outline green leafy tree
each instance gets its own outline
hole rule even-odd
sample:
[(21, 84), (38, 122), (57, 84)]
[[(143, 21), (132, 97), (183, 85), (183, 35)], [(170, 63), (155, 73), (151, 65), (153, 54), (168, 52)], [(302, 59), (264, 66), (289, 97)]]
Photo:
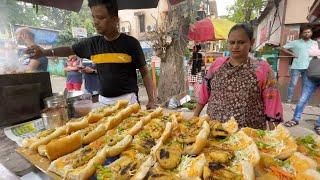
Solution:
[(86, 28), (88, 36), (90, 36), (94, 35), (96, 31), (93, 25), (93, 22), (90, 10), (88, 6), (88, 2), (89, 1), (85, 0), (79, 13), (73, 12), (70, 13), (68, 21), (68, 27), (64, 28), (60, 34), (59, 33), (58, 45), (70, 45), (78, 41), (78, 39), (73, 37), (72, 34), (72, 30), (71, 32), (72, 27), (79, 27)]
[(228, 19), (234, 22), (240, 23), (243, 22), (248, 22), (258, 17), (268, 1), (269, 0), (236, 0), (234, 4), (227, 9), (229, 14)]
[(14, 0), (0, 0), (0, 16), (6, 16), (5, 18), (1, 18), (1, 25), (10, 28), (10, 26), (18, 24), (21, 25), (52, 29), (60, 31), (58, 41), (58, 45), (69, 45), (77, 41), (77, 39), (72, 37), (71, 31), (72, 27), (82, 27), (87, 29), (88, 36), (92, 36), (95, 32), (95, 29), (93, 25), (93, 22), (87, 0), (85, 0), (81, 9), (79, 13), (69, 11), (55, 8), (43, 6), (38, 6), (23, 2)]
[(35, 26), (40, 26), (40, 20), (37, 16), (36, 12), (34, 11), (32, 6), (28, 6), (23, 3), (18, 4), (15, 0), (8, 0), (2, 4), (2, 6), (6, 12), (5, 13), (6, 19), (8, 24), (14, 25), (17, 24)]
[(43, 27), (51, 29), (59, 30), (63, 30), (69, 27), (70, 25), (70, 14), (73, 12), (55, 8), (43, 6), (39, 6), (38, 8), (37, 17), (40, 21), (40, 27)]

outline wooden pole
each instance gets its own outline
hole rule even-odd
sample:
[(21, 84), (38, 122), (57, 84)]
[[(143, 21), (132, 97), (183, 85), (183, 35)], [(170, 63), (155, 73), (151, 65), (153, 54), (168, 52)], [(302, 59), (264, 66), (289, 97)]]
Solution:
[(155, 62), (150, 63), (152, 64), (152, 68), (151, 66), (152, 72), (152, 78), (154, 90), (154, 96), (155, 102), (157, 99), (157, 93), (158, 95), (157, 90), (157, 84), (156, 80), (157, 82), (156, 75), (156, 71)]

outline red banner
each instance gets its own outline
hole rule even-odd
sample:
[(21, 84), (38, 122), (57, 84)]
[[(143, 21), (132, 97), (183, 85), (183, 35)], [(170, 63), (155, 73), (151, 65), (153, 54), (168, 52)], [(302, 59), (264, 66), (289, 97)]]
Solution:
[(264, 26), (260, 31), (260, 43), (259, 41), (260, 44), (268, 40), (267, 37), (268, 39), (268, 31), (267, 26)]
[(169, 0), (170, 4), (173, 5), (180, 3), (181, 2), (185, 0)]

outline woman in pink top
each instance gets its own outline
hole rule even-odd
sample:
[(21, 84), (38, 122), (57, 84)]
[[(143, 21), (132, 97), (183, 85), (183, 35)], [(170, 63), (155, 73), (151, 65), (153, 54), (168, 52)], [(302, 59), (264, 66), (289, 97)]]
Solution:
[(200, 91), (198, 103), (194, 113), (195, 116), (199, 116), (204, 106), (208, 103), (207, 113), (212, 119), (224, 122), (228, 121), (233, 116), (237, 121), (240, 127), (249, 127), (261, 129), (267, 129), (267, 121), (282, 122), (283, 118), (283, 109), (279, 92), (274, 74), (270, 66), (266, 61), (254, 59), (249, 57), (250, 49), (254, 42), (253, 35), (253, 31), (251, 27), (245, 24), (236, 24), (230, 31), (228, 37), (228, 48), (232, 55), (228, 58), (224, 57), (218, 58), (216, 60), (211, 66), (208, 71), (206, 79), (202, 86)]

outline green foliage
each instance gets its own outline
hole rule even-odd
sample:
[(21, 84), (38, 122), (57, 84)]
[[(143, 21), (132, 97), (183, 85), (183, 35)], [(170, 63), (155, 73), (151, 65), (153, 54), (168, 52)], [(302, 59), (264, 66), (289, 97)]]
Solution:
[(30, 5), (29, 3), (25, 3), (20, 1), (12, 0), (0, 0), (0, 10), (5, 11), (7, 23), (6, 24), (7, 26), (16, 24), (36, 27), (52, 29), (56, 30), (60, 30), (60, 33), (58, 41), (58, 45), (69, 45), (77, 41), (77, 39), (72, 37), (71, 31), (72, 27), (81, 27), (86, 28), (89, 36), (95, 35), (95, 29), (93, 25), (93, 22), (87, 0), (85, 0), (81, 9), (79, 13), (77, 13), (65, 10), (50, 7)]
[(183, 104), (182, 107), (185, 108), (189, 108), (187, 109), (192, 110), (196, 108), (197, 102), (198, 101), (192, 100), (188, 102)]
[(265, 6), (268, 0), (236, 0), (235, 3), (235, 4), (228, 8), (228, 15), (229, 13), (228, 19), (234, 22), (241, 23), (245, 22), (247, 23), (251, 20), (255, 19), (255, 18), (259, 17), (261, 12)]
[(69, 20), (69, 26), (64, 29), (59, 35), (58, 45), (71, 45), (77, 42), (79, 40), (78, 39), (73, 37), (71, 31), (72, 27), (81, 27), (86, 28), (88, 36), (91, 36), (95, 34), (95, 29), (93, 25), (93, 22), (90, 10), (88, 6), (88, 4), (87, 0), (83, 2), (83, 4), (81, 9), (79, 13), (73, 12), (70, 13)]
[(78, 39), (73, 37), (72, 34), (72, 32), (68, 29), (63, 31), (62, 31), (59, 33), (57, 45), (60, 46), (70, 46), (78, 41)]
[(14, 0), (6, 0), (4, 4), (2, 4), (4, 10), (6, 10), (7, 19), (8, 23), (13, 24), (11, 25), (18, 24), (24, 24), (32, 26), (39, 26), (40, 24), (40, 20), (36, 17), (36, 13), (34, 9), (33, 11), (33, 7), (28, 7), (24, 5), (20, 5)]
[(228, 45), (226, 40), (222, 40), (221, 43), (222, 46), (220, 50), (223, 51), (227, 51), (228, 49)]
[(184, 57), (185, 55), (186, 59), (190, 59), (192, 55), (192, 54), (189, 49), (188, 46), (186, 49), (185, 47)]

